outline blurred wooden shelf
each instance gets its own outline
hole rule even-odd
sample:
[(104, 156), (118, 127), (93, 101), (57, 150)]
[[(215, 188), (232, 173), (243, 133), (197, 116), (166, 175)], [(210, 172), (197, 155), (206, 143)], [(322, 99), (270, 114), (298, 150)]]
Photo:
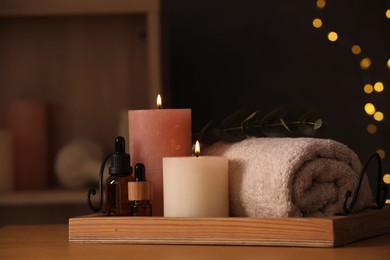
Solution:
[[(1, 57), (0, 68), (0, 111), (7, 102), (20, 98), (45, 100), (49, 105), (51, 119), (49, 123), (50, 151), (54, 154), (64, 145), (75, 138), (88, 138), (101, 144), (105, 147), (111, 147), (111, 141), (125, 124), (120, 121), (120, 117), (124, 111), (131, 109), (142, 109), (154, 107), (157, 94), (162, 93), (160, 22), (160, 0), (154, 0), (17, 0), (0, 0), (0, 53)], [(118, 134), (125, 135), (124, 131)]]
[(87, 189), (72, 190), (66, 189), (48, 189), (48, 190), (0, 192), (0, 226), (13, 225), (24, 225), (47, 224), (63, 224), (67, 223), (69, 218), (76, 216), (83, 215), (92, 213), (87, 204)]
[(53, 205), (76, 204), (87, 204), (87, 189), (79, 190), (73, 190), (59, 189), (57, 190), (48, 190), (26, 191), (18, 191), (4, 192), (0, 192), (0, 206), (7, 206), (30, 205)]

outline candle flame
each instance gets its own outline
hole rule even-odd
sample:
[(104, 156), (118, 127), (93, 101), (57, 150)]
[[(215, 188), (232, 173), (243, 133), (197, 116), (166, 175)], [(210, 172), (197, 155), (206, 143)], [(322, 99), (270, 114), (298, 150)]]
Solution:
[(200, 146), (199, 141), (196, 141), (195, 146), (195, 154), (197, 158), (200, 154)]
[(162, 102), (160, 94), (158, 94), (157, 99), (157, 107), (160, 109), (162, 106)]

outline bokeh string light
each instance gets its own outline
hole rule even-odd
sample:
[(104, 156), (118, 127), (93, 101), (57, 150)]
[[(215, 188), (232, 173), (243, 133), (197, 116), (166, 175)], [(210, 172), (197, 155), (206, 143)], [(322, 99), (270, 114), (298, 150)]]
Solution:
[[(374, 60), (362, 50), (362, 46), (355, 42), (351, 41), (344, 36), (335, 31), (334, 28), (328, 28), (323, 16), (323, 11), (327, 6), (327, 0), (315, 0), (316, 6), (320, 14), (312, 20), (312, 26), (316, 29), (318, 29), (327, 35), (327, 39), (331, 42), (337, 42), (350, 48), (351, 53), (357, 57), (359, 61), (359, 66), (363, 73), (369, 73), (372, 67)], [(383, 111), (378, 110), (373, 101), (374, 95), (382, 93), (385, 89), (384, 83), (380, 80), (376, 81), (372, 80), (371, 76), (367, 78), (372, 82), (363, 82), (363, 90), (366, 95), (367, 93), (367, 101), (364, 105), (364, 110), (366, 115), (373, 121), (367, 125), (366, 130), (371, 135), (377, 134), (380, 123), (385, 119), (385, 115)], [(376, 151), (382, 159), (385, 159), (386, 153), (384, 149), (379, 146)], [(383, 180), (386, 184), (390, 184), (390, 173), (385, 173)], [(389, 8), (384, 11), (385, 16), (390, 23), (390, 3)], [(390, 70), (390, 56), (385, 65)], [(390, 204), (390, 199), (385, 202)], [(352, 42), (350, 46), (347, 44)]]

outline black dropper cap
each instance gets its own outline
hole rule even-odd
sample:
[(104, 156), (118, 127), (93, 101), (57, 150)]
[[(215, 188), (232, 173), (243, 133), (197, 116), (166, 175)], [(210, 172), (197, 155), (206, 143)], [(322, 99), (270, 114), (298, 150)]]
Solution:
[(127, 176), (131, 174), (132, 172), (132, 168), (130, 165), (130, 155), (125, 153), (125, 140), (123, 137), (119, 136), (115, 139), (115, 153), (112, 154), (111, 159), (111, 165), (109, 168), (109, 173), (110, 175), (119, 176)]
[(137, 163), (134, 168), (135, 170), (135, 181), (138, 182), (144, 182), (146, 181), (145, 176), (145, 168), (144, 164), (140, 163)]

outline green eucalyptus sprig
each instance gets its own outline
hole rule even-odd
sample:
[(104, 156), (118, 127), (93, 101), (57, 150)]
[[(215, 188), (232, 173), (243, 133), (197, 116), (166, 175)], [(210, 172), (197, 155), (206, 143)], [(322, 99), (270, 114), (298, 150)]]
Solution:
[(262, 116), (260, 112), (256, 111), (250, 113), (244, 110), (238, 111), (230, 115), (223, 120), (217, 128), (214, 121), (210, 121), (194, 138), (205, 144), (211, 144), (218, 141), (235, 142), (241, 141), (249, 136), (261, 137), (262, 136), (271, 137), (294, 136), (314, 136), (324, 126), (325, 122), (312, 110), (303, 111), (297, 110), (290, 110), (286, 111), (281, 107), (280, 107), (263, 116)]

